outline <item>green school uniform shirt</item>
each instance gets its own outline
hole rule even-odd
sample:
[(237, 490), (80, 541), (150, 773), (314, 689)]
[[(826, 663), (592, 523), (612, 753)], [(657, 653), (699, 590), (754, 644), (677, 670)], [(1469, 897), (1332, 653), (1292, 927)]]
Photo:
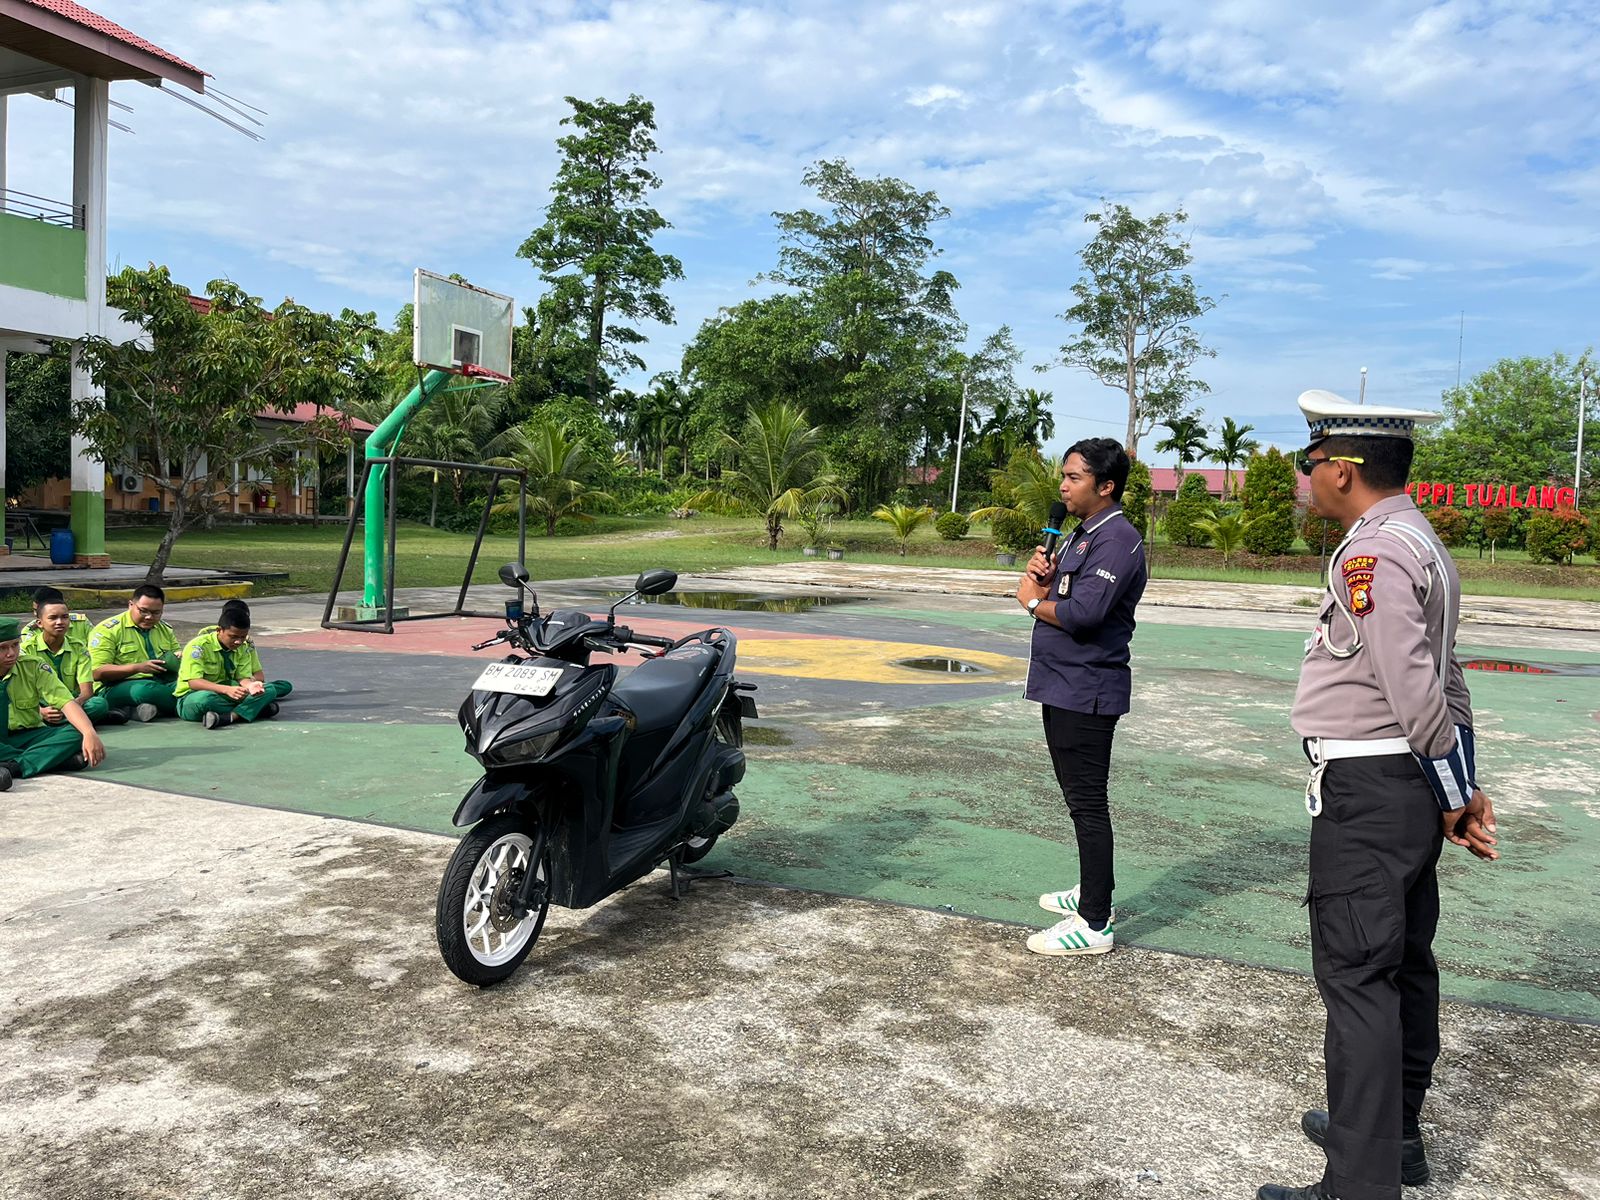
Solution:
[(253, 646), (247, 641), (231, 652), (221, 645), (216, 631), (199, 635), (186, 644), (182, 654), (174, 696), (180, 697), (190, 693), (190, 681), (197, 678), (216, 684), (232, 686), (250, 678), (262, 670), (259, 658)]
[(93, 684), (93, 671), (86, 643), (74, 643), (69, 632), (59, 653), (52, 653), (45, 642), (42, 631), (35, 629), (23, 635), (21, 642), (21, 656), (38, 658), (47, 661), (63, 686), (76, 697), (84, 684)]
[[(101, 621), (89, 635), (88, 647), (92, 669), (112, 665), (126, 665), (150, 659), (177, 655), (178, 643), (171, 627), (164, 622), (159, 622), (147, 633), (134, 625), (126, 609), (122, 614)], [(105, 684), (97, 681), (96, 692), (104, 690)]]
[(76, 698), (75, 693), (68, 691), (57, 678), (50, 662), (36, 657), (19, 657), (11, 671), (0, 683), (0, 693), (6, 698), (8, 711), (8, 731), (40, 728), (44, 722), (39, 710), (42, 705), (63, 709)]

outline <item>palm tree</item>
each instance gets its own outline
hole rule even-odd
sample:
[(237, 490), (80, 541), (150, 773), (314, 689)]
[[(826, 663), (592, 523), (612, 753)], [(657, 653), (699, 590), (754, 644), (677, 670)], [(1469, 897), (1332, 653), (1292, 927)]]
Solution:
[(1010, 501), (974, 510), (970, 515), (970, 520), (990, 522), (1001, 513), (1012, 513), (1026, 520), (1029, 524), (1042, 529), (1046, 523), (1051, 506), (1060, 499), (1060, 477), (1058, 469), (1035, 451), (1014, 454), (1004, 468), (994, 476), (996, 496)]
[[(595, 502), (609, 502), (612, 497), (601, 491), (591, 489), (581, 480), (590, 465), (587, 449), (568, 423), (547, 415), (537, 415), (504, 431), (490, 445), (500, 453), (488, 460), (489, 465), (527, 470), (528, 511), (544, 521), (546, 536), (554, 536), (557, 522), (565, 516), (588, 522), (594, 517), (584, 509)], [(517, 511), (514, 500), (498, 504), (492, 511), (497, 514)]]
[(1053, 393), (1034, 389), (1024, 389), (1021, 394), (1021, 419), (1025, 428), (1027, 440), (1036, 446), (1041, 446), (1055, 436), (1055, 422), (1052, 409)]
[(1246, 518), (1236, 511), (1225, 510), (1219, 505), (1211, 504), (1208, 517), (1197, 520), (1193, 523), (1195, 528), (1208, 535), (1213, 545), (1223, 556), (1224, 568), (1228, 567), (1231, 557), (1242, 548), (1246, 531), (1252, 526), (1257, 518)]
[(1223, 466), (1225, 473), (1224, 497), (1232, 491), (1231, 466), (1245, 463), (1251, 454), (1259, 449), (1259, 441), (1247, 436), (1253, 429), (1253, 425), (1238, 426), (1232, 417), (1225, 417), (1216, 445), (1208, 448), (1206, 453), (1208, 460)]
[(1178, 457), (1178, 464), (1175, 470), (1177, 488), (1181, 488), (1185, 465), (1201, 460), (1207, 453), (1206, 439), (1209, 432), (1196, 415), (1183, 415), (1161, 423), (1169, 432), (1170, 436), (1155, 445), (1156, 452), (1174, 452)]
[(844, 501), (846, 493), (828, 466), (821, 444), (821, 429), (810, 426), (803, 410), (781, 401), (750, 411), (738, 437), (724, 433), (720, 446), (738, 466), (724, 471), (716, 484), (691, 499), (691, 506), (722, 512), (755, 512), (763, 517), (769, 550), (777, 550), (784, 518), (798, 518), (806, 507), (827, 500)]
[(900, 556), (906, 556), (908, 540), (920, 526), (935, 517), (933, 509), (925, 505), (917, 507), (901, 504), (881, 505), (872, 513), (873, 518), (884, 521), (892, 526), (894, 535), (898, 542)]
[[(451, 385), (435, 395), (406, 432), (407, 449), (415, 456), (444, 461), (478, 462), (503, 402), (504, 388), (483, 388), (479, 385), (461, 386)], [(433, 477), (429, 525), (436, 526), (438, 492), (441, 475), (446, 468), (419, 468)], [(463, 498), (462, 471), (448, 470), (452, 493), (458, 508)]]

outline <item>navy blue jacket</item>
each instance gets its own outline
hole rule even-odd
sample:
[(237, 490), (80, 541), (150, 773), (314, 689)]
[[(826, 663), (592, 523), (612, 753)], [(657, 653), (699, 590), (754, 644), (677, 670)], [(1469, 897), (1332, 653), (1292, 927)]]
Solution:
[(1056, 624), (1037, 619), (1033, 633), (1026, 699), (1081, 713), (1122, 714), (1129, 710), (1131, 690), (1130, 644), (1135, 628), (1135, 609), (1146, 587), (1147, 575), (1142, 538), (1118, 505), (1081, 524), (1061, 546), (1048, 599), (1055, 602)]

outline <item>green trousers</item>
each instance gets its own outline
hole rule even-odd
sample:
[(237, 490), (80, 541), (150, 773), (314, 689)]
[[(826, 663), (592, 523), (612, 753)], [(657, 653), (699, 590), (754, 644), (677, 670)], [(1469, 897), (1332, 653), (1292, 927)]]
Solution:
[(112, 706), (105, 696), (102, 694), (93, 696), (86, 700), (79, 700), (80, 706), (92, 723), (98, 726), (103, 723), (110, 712)]
[(82, 750), (82, 737), (71, 724), (8, 731), (4, 737), (0, 737), (0, 762), (8, 761), (20, 764), (20, 777), (30, 777), (58, 768)]
[(232, 701), (217, 693), (206, 691), (192, 691), (177, 699), (177, 714), (187, 721), (202, 721), (205, 712), (214, 711), (225, 714), (234, 714), (246, 722), (255, 720), (267, 705), (285, 697), (292, 692), (292, 684), (286, 681), (267, 681), (263, 693), (237, 702)]
[(147, 678), (135, 678), (107, 686), (98, 695), (106, 701), (108, 706), (132, 710), (135, 705), (142, 703), (153, 703), (163, 716), (177, 715), (177, 703), (173, 693), (177, 681), (169, 682)]

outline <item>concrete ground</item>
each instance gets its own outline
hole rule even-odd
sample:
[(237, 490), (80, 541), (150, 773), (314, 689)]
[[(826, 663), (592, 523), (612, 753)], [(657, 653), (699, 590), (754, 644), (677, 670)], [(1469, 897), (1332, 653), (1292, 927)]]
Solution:
[[(1285, 717), (1309, 613), (1289, 598), (1231, 596), (1214, 585), (1144, 606), (1135, 647), (1136, 709), (1118, 732), (1119, 950), (1098, 960), (1038, 960), (1022, 949), (1038, 891), (1070, 882), (1073, 854), (1031, 708), (1018, 695), (1028, 627), (1001, 598), (850, 583), (851, 589), (687, 578), (683, 587), (866, 597), (797, 613), (630, 608), (629, 623), (662, 633), (726, 623), (740, 634), (740, 675), (760, 685), (741, 820), (702, 865), (731, 872), (674, 903), (658, 875), (583, 913), (556, 909), (529, 961), (507, 985), (480, 994), (447, 975), (432, 944), (433, 894), (450, 849), (449, 814), (475, 773), (452, 713), (485, 658), (467, 650), (493, 623), (454, 619), (406, 624), (392, 637), (320, 630), (321, 603), (286, 596), (254, 605), (266, 670), (298, 684), (279, 721), (219, 733), (177, 721), (110, 731), (102, 771), (19, 783), (0, 808), (0, 1197), (569, 1196), (1249, 1197), (1263, 1180), (1312, 1180), (1321, 1159), (1297, 1132), (1299, 1110), (1321, 1103), (1321, 1008), (1305, 972), (1303, 771)], [(1579, 611), (1575, 628), (1480, 624), (1463, 631), (1463, 652), (1497, 664), (1546, 665), (1558, 673), (1473, 672), (1485, 777), (1499, 802), (1507, 859), (1493, 868), (1448, 854), (1444, 868), (1445, 1051), (1427, 1118), (1438, 1183), (1410, 1197), (1600, 1197), (1600, 977), (1595, 970), (1600, 658)], [(594, 605), (623, 581), (541, 584), (543, 601)], [(982, 668), (966, 675), (922, 675), (901, 662), (943, 653)], [(168, 606), (181, 636), (213, 619), (215, 604)], [(453, 591), (408, 595), (417, 610), (448, 608)]]
[[(9, 1198), (481, 1197), (988, 1197), (1001, 1198), (1247, 1197), (1266, 1179), (1306, 1182), (1319, 1172), (1319, 1153), (1297, 1133), (1298, 1111), (1319, 1094), (1320, 1005), (1307, 979), (1255, 968), (1130, 949), (1084, 962), (1033, 958), (1009, 925), (730, 881), (700, 881), (677, 903), (657, 875), (588, 912), (555, 911), (533, 956), (508, 985), (479, 993), (443, 972), (431, 939), (433, 889), (451, 845), (439, 837), (75, 779), (52, 779), (3, 798), (6, 871), (1, 879), (0, 1193)], [(1452, 1004), (1427, 1133), (1438, 1182), (1408, 1199), (1563, 1200), (1599, 1195), (1597, 1027)]]

